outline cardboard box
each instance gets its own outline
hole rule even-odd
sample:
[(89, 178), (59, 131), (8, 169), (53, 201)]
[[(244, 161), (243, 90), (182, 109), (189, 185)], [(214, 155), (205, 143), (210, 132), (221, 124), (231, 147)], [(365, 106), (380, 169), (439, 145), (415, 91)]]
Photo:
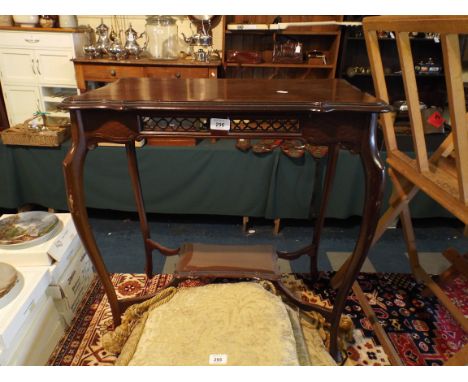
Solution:
[(0, 365), (45, 365), (55, 347), (65, 333), (65, 325), (60, 318), (52, 299), (44, 294), (39, 300), (37, 305), (39, 309), (33, 317), (27, 321), (25, 326), (18, 334), (15, 341), (8, 349), (4, 349), (0, 354)]
[[(0, 261), (8, 263), (14, 266), (26, 267), (29, 266), (47, 266), (52, 265), (55, 261), (60, 262), (63, 257), (67, 257), (73, 249), (72, 244), (77, 245), (74, 239), (78, 236), (70, 213), (60, 213), (56, 214), (62, 225), (62, 229), (52, 238), (45, 242), (29, 248), (9, 249), (0, 248)], [(3, 215), (6, 217), (11, 215)]]
[(50, 285), (47, 289), (47, 294), (53, 298), (57, 309), (65, 321), (68, 326), (71, 323), (95, 275), (94, 268), (89, 257), (81, 245), (76, 254), (71, 260), (69, 265), (63, 273), (57, 283)]
[(57, 300), (53, 300), (56, 308), (61, 317), (66, 325), (70, 326), (78, 311), (78, 308), (82, 302), (89, 287), (91, 281), (82, 280), (79, 284), (79, 288), (77, 292), (76, 298), (74, 301), (70, 301), (68, 298), (64, 298)]
[(66, 271), (75, 257), (79, 254), (84, 254), (84, 248), (78, 235), (76, 235), (71, 242), (66, 252), (63, 256), (59, 262), (54, 262), (51, 266), (47, 267), (51, 278), (50, 284), (54, 285), (58, 284), (60, 279)]
[(71, 260), (69, 265), (63, 273), (57, 283), (49, 285), (47, 292), (52, 298), (57, 299), (67, 298), (70, 301), (74, 301), (81, 287), (82, 282), (93, 278), (93, 273), (91, 268), (90, 270), (91, 262), (83, 247), (80, 247), (75, 256)]
[(17, 340), (26, 323), (34, 319), (36, 313), (40, 308), (39, 300), (46, 294), (46, 290), (49, 284), (50, 278), (48, 271), (46, 267), (27, 267), (23, 268), (17, 268), (19, 275), (19, 282), (9, 293), (0, 300), (0, 352), (10, 348)]

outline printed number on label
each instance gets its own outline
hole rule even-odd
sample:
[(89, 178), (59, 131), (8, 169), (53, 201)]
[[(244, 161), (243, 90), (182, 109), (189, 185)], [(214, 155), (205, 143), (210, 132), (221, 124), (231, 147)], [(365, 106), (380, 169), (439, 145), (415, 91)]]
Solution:
[(223, 365), (227, 364), (227, 354), (211, 354), (209, 357), (209, 364), (212, 365)]
[(230, 129), (230, 119), (223, 119), (213, 118), (211, 119), (210, 120), (210, 129), (212, 130), (225, 131), (229, 131)]

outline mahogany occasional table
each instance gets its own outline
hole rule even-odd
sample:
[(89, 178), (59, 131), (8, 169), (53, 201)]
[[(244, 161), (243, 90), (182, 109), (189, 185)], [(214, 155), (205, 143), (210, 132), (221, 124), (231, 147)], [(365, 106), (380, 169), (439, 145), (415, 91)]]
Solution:
[[(329, 156), (322, 203), (310, 246), (292, 252), (280, 252), (273, 254), (267, 250), (256, 250), (262, 276), (274, 282), (301, 309), (318, 311), (331, 323), (330, 352), (335, 359), (339, 358), (337, 339), (340, 318), (348, 295), (370, 247), (379, 215), (384, 183), (384, 167), (378, 156), (375, 138), (378, 114), (392, 110), (388, 104), (338, 79), (298, 79), (276, 80), (254, 79), (180, 79), (124, 78), (99, 89), (66, 99), (60, 106), (70, 111), (72, 124), (72, 146), (64, 162), (64, 169), (69, 207), (78, 232), (104, 286), (110, 304), (115, 326), (120, 323), (121, 315), (127, 307), (150, 297), (144, 296), (134, 299), (118, 299), (89, 224), (83, 188), (83, 170), (87, 152), (101, 142), (125, 143), (128, 165), (146, 251), (146, 275), (152, 276), (152, 251), (156, 249), (164, 256), (176, 255), (181, 250), (166, 248), (151, 239), (144, 206), (135, 150), (135, 141), (154, 136), (162, 138), (185, 137), (206, 138), (299, 139), (314, 145), (325, 145), (329, 147)], [(327, 201), (331, 189), (340, 147), (360, 156), (365, 175), (365, 199), (360, 232), (344, 278), (337, 291), (332, 310), (301, 301), (281, 283), (278, 270), (273, 265), (277, 258), (294, 259), (306, 254), (310, 259), (310, 274), (317, 277), (317, 256)], [(226, 272), (220, 260), (219, 273), (226, 277)], [(249, 269), (241, 269), (239, 274), (249, 275)], [(256, 274), (253, 268), (251, 274)]]

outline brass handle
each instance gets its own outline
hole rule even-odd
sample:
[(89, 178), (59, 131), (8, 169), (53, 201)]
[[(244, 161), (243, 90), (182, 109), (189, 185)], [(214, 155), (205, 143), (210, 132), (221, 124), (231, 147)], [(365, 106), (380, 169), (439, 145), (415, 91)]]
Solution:
[(175, 76), (177, 79), (181, 78), (181, 74), (180, 73), (176, 73)]
[(31, 59), (32, 65), (32, 70), (35, 76), (37, 74), (34, 66), (34, 59)]
[(113, 68), (110, 72), (110, 75), (114, 77), (116, 76), (116, 72)]

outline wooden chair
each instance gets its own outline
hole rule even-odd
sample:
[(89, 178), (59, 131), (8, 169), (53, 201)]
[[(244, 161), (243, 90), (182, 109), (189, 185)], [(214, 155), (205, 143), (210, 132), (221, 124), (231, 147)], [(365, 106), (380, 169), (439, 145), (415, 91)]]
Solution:
[[(466, 332), (468, 329), (468, 320), (446, 295), (438, 284), (427, 273), (420, 264), (415, 243), (415, 237), (409, 209), (409, 203), (418, 191), (422, 191), (468, 226), (468, 129), (459, 40), (459, 34), (468, 34), (468, 16), (378, 16), (363, 19), (363, 29), (370, 62), (376, 96), (389, 103), (389, 98), (387, 89), (377, 33), (379, 31), (393, 32), (396, 39), (411, 127), (415, 158), (410, 157), (398, 148), (393, 121), (391, 114), (382, 114), (380, 122), (382, 127), (387, 153), (388, 172), (393, 184), (393, 191), (390, 201), (390, 206), (380, 219), (373, 242), (376, 243), (390, 224), (399, 216), (400, 218), (412, 270), (417, 280), (423, 282), (448, 310)], [(432, 155), (428, 156), (423, 128), (423, 123), (419, 105), (419, 98), (409, 32), (426, 32), (439, 33), (443, 57), (443, 63), (452, 131)], [(386, 350), (394, 358), (394, 363), (399, 364), (398, 357), (385, 333), (379, 325), (359, 285), (355, 284), (353, 288), (366, 312), (370, 314), (380, 340)], [(449, 248), (442, 254), (453, 264), (441, 277), (442, 281), (456, 272), (468, 277), (468, 255), (461, 256), (455, 249)], [(463, 364), (468, 363), (467, 346), (446, 363), (450, 364)], [(335, 276), (334, 285), (339, 284), (342, 277), (342, 271)]]

